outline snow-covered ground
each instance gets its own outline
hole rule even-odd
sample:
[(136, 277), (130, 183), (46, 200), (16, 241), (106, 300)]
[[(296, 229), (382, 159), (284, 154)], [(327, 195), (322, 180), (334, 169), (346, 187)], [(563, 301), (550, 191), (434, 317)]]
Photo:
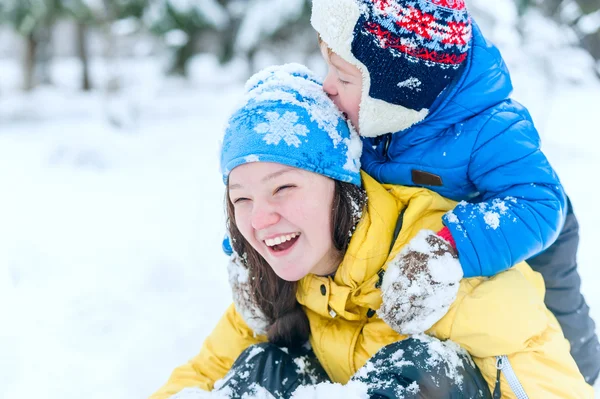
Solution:
[[(0, 318), (0, 398), (137, 398), (147, 396), (165, 380), (173, 367), (195, 353), (229, 301), (225, 264), (220, 245), (224, 230), (223, 188), (218, 171), (218, 141), (222, 125), (241, 92), (240, 83), (231, 85), (212, 76), (213, 83), (171, 81), (164, 85), (154, 85), (160, 73), (154, 64), (142, 61), (128, 67), (141, 90), (130, 89), (125, 96), (106, 101), (101, 94), (82, 95), (67, 90), (40, 90), (29, 97), (19, 97), (13, 92), (0, 94)], [(109, 125), (104, 115), (107, 108), (130, 127), (122, 131)], [(136, 123), (129, 114), (128, 108), (134, 109), (139, 118)], [(68, 64), (58, 69), (68, 74)], [(200, 66), (213, 74), (210, 66)], [(11, 64), (2, 68), (9, 73)]]
[[(51, 399), (144, 398), (165, 382), (173, 368), (195, 355), (230, 300), (225, 261), (220, 245), (224, 230), (223, 187), (218, 170), (218, 141), (223, 123), (242, 93), (241, 68), (219, 69), (210, 58), (200, 58), (193, 64), (191, 81), (164, 80), (154, 59), (122, 63), (128, 88), (119, 96), (107, 97), (98, 91), (84, 96), (72, 88), (77, 65), (67, 59), (56, 63), (54, 73), (59, 88), (43, 88), (26, 97), (15, 90), (18, 75), (16, 64), (9, 60), (0, 61), (0, 235), (0, 398), (15, 399), (47, 398)], [(545, 149), (572, 198), (581, 224), (580, 268), (585, 293), (596, 319), (600, 321), (600, 272), (597, 266), (596, 239), (600, 239), (599, 186), (595, 179), (600, 167), (600, 126), (598, 122), (600, 83), (588, 79), (578, 86), (561, 81), (550, 84), (536, 71), (518, 67), (515, 73), (516, 97), (529, 106), (541, 131)], [(100, 81), (105, 68), (95, 64), (95, 75)]]

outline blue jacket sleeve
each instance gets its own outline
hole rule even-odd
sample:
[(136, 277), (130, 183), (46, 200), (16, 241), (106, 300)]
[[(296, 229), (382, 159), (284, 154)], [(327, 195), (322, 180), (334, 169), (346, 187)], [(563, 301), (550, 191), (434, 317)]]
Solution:
[(469, 178), (480, 193), (474, 202), (460, 202), (455, 209), (444, 216), (444, 223), (452, 233), (463, 269), (465, 277), (482, 276), (492, 276), (540, 252), (552, 244), (557, 237), (564, 222), (566, 211), (566, 197), (558, 177), (540, 148), (539, 136), (528, 115), (523, 116), (512, 112), (500, 112), (489, 118), (480, 130), (473, 147), (468, 172)]

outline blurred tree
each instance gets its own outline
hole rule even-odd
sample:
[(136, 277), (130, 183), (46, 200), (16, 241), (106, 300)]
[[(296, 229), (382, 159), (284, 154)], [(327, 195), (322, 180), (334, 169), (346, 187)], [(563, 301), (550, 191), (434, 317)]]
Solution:
[(128, 18), (134, 18), (141, 19), (143, 15), (145, 10), (149, 3), (149, 0), (104, 0), (105, 7), (110, 7), (111, 11), (111, 15), (114, 20), (118, 20)]
[(223, 5), (215, 0), (150, 0), (150, 4), (146, 12), (145, 19), (152, 32), (163, 37), (167, 45), (174, 50), (173, 60), (168, 73), (186, 76), (187, 72), (186, 68), (189, 60), (197, 51), (198, 40), (200, 36), (209, 32), (220, 31), (228, 27), (229, 17)]
[(89, 90), (91, 86), (89, 76), (88, 55), (86, 41), (87, 26), (95, 22), (100, 2), (92, 0), (2, 0), (2, 8), (3, 20), (13, 26), (16, 31), (25, 38), (25, 52), (23, 68), (23, 89), (28, 91), (34, 88), (38, 83), (50, 83), (49, 65), (52, 53), (51, 45), (53, 29), (58, 19), (67, 18), (75, 20), (77, 29), (76, 39), (77, 45), (77, 53), (82, 65), (82, 89)]
[(117, 64), (119, 38), (133, 34), (142, 30), (143, 24), (142, 20), (144, 16), (145, 11), (149, 5), (149, 0), (100, 0), (104, 6), (103, 9), (103, 15), (100, 21), (100, 27), (104, 37), (104, 45), (103, 56), (108, 70), (108, 74), (104, 88), (107, 92), (117, 92), (120, 88), (121, 84)]
[(45, 57), (50, 39), (50, 35), (51, 29), (57, 16), (54, 1), (50, 0), (3, 0), (3, 20), (14, 28), (16, 32), (23, 36), (25, 40), (25, 49), (23, 63), (23, 89), (29, 91), (40, 81), (48, 81), (47, 70), (42, 61)]
[(234, 58), (236, 49), (235, 48), (235, 41), (248, 1), (246, 0), (217, 0), (220, 5), (228, 12), (229, 20), (226, 29), (223, 30), (219, 36), (219, 45), (218, 55), (220, 63), (226, 63), (230, 61)]
[[(105, 56), (108, 62), (116, 56), (119, 43), (131, 43), (131, 41), (119, 41), (118, 37), (149, 30), (164, 41), (172, 51), (172, 59), (168, 69), (171, 74), (185, 75), (189, 59), (199, 51), (214, 51), (223, 64), (240, 55), (248, 60), (250, 73), (256, 69), (256, 55), (260, 49), (285, 59), (287, 50), (307, 56), (317, 50), (314, 33), (309, 24), (311, 0), (0, 0), (0, 22), (8, 23), (25, 38), (24, 77), (24, 89), (29, 90), (39, 83), (49, 81), (48, 61), (51, 55), (51, 34), (56, 21), (61, 18), (74, 21), (76, 28), (75, 42), (82, 69), (81, 87), (85, 90), (91, 89), (87, 40), (89, 28), (100, 27), (106, 34)], [(500, 6), (492, 7), (484, 0), (471, 0), (469, 5), (483, 25), (503, 27), (503, 16), (491, 10), (515, 10), (523, 22), (529, 10), (539, 10), (545, 15), (572, 29), (577, 35), (581, 45), (591, 53), (598, 62), (600, 76), (600, 0), (502, 0)], [(526, 33), (524, 24), (518, 22), (511, 27), (523, 37)], [(109, 86), (118, 79), (109, 79)]]
[(597, 67), (596, 72), (600, 78), (600, 1), (596, 0), (576, 0), (574, 8), (574, 18), (569, 23), (578, 35), (580, 42), (585, 49), (588, 50), (597, 62)]
[(88, 92), (92, 87), (90, 78), (89, 65), (89, 54), (87, 40), (89, 26), (99, 24), (104, 13), (103, 3), (98, 0), (58, 0), (59, 5), (62, 9), (62, 15), (75, 21), (76, 27), (76, 52), (81, 64), (82, 71), (81, 76), (81, 89)]
[[(230, 12), (234, 10), (239, 19), (239, 25), (234, 38), (233, 47), (234, 52), (245, 56), (249, 62), (250, 73), (255, 71), (255, 55), (258, 49), (285, 45), (294, 47), (299, 52), (311, 51), (316, 49), (316, 35), (310, 25), (310, 14), (311, 0), (248, 0), (242, 2), (238, 1), (230, 5)], [(313, 45), (306, 46), (307, 41)]]
[(516, 0), (523, 9), (534, 6), (542, 10), (544, 14), (563, 24), (570, 26), (577, 35), (581, 46), (587, 50), (594, 58), (598, 64), (597, 73), (600, 78), (600, 0), (545, 0), (541, 1), (525, 0)]

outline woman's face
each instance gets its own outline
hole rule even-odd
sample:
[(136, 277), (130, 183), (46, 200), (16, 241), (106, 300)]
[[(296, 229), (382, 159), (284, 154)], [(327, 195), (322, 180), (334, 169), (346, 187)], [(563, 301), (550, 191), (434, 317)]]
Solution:
[(287, 281), (297, 281), (309, 274), (325, 275), (335, 272), (342, 257), (333, 245), (332, 236), (331, 216), (335, 184), (333, 180), (318, 174), (276, 163), (255, 162), (238, 166), (230, 173), (228, 187), (230, 200), (234, 207), (236, 224), (242, 235), (268, 263), (279, 277)]

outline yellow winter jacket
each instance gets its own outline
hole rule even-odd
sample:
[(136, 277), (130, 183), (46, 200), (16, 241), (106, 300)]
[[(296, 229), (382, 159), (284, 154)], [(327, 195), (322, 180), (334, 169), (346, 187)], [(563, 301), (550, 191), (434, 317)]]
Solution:
[[(363, 172), (363, 183), (368, 195), (367, 208), (353, 236), (347, 252), (334, 278), (309, 275), (300, 281), (297, 298), (306, 311), (311, 327), (310, 342), (317, 357), (333, 381), (344, 383), (381, 348), (403, 338), (374, 314), (381, 304), (378, 274), (422, 228), (437, 231), (442, 228), (441, 216), (455, 206), (454, 202), (426, 189), (386, 185), (381, 185)], [(506, 355), (529, 398), (593, 398), (593, 390), (584, 380), (569, 352), (569, 346), (555, 318), (546, 308), (543, 301), (545, 289), (542, 278), (524, 262), (491, 278), (470, 278), (461, 280), (458, 296), (446, 315), (435, 324), (427, 333), (442, 340), (451, 339), (469, 351), (493, 392), (497, 372), (495, 356)], [(241, 352), (252, 344), (266, 341), (264, 336), (255, 336), (232, 304), (206, 341), (199, 354), (185, 365), (176, 368), (166, 384), (150, 398), (165, 399), (186, 387), (198, 387), (211, 391), (215, 381), (223, 378)], [(398, 214), (405, 209), (402, 228), (390, 253), (390, 248)], [(516, 398), (502, 374), (501, 389), (503, 398)]]

